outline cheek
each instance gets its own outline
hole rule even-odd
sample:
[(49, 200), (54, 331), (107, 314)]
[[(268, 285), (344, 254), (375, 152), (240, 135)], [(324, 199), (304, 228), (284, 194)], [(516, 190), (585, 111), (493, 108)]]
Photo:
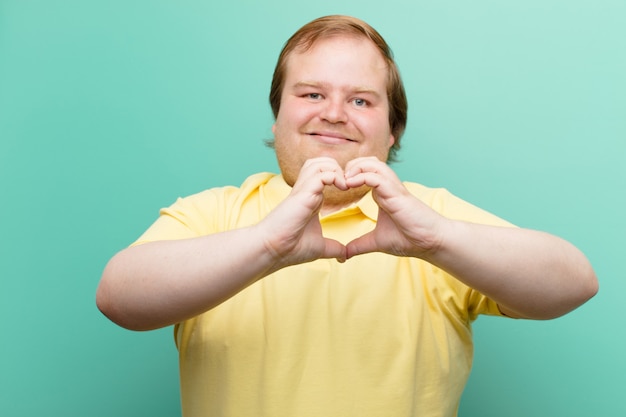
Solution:
[(277, 117), (278, 124), (283, 126), (283, 128), (296, 128), (307, 123), (312, 119), (317, 116), (319, 111), (316, 105), (307, 105), (297, 101), (286, 100)]
[(278, 115), (272, 127), (272, 132), (275, 138), (275, 139), (284, 136), (288, 134), (289, 128), (289, 122), (288, 124), (289, 119), (285, 113), (281, 111)]
[(358, 121), (355, 120), (355, 124), (365, 133), (369, 136), (379, 138), (387, 143), (391, 139), (390, 147), (393, 143), (393, 139), (390, 128), (389, 123), (387, 118), (376, 116), (359, 115)]
[(289, 110), (287, 106), (283, 106), (277, 116), (275, 122), (272, 127), (272, 131), (274, 135), (281, 134), (288, 130), (293, 123), (293, 116)]
[(279, 117), (276, 121), (272, 127), (272, 131), (276, 142), (283, 138), (292, 136), (291, 132), (293, 129), (291, 125), (283, 118)]

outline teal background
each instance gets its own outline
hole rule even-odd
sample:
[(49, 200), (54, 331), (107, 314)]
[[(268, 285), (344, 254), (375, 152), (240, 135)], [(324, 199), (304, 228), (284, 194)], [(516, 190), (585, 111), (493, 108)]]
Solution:
[(103, 266), (113, 254), (133, 241), (173, 199), (214, 186), (239, 183), (251, 172), (277, 169), (272, 151), (261, 143), (271, 135), (272, 118), (267, 99), (272, 71), (282, 44), (299, 26), (320, 15), (339, 13), (360, 16), (378, 29), (393, 47), (405, 82), (410, 104), (409, 123), (396, 169), (402, 178), (442, 187), (521, 226), (546, 230), (571, 240), (589, 256), (600, 279), (600, 293), (583, 307), (560, 319), (542, 322), (479, 318), (475, 326), (476, 354), (474, 367), (462, 404), (460, 416), (626, 416), (626, 327), (622, 296), (626, 290), (624, 259), (626, 164), (626, 4), (623, 0), (489, 1), (415, 0), (302, 2), (279, 0), (262, 2), (168, 1), (0, 0), (0, 316), (3, 322), (0, 343), (0, 415), (5, 416), (180, 416), (176, 349), (170, 328), (142, 334), (123, 330), (109, 322), (95, 309), (94, 294)]

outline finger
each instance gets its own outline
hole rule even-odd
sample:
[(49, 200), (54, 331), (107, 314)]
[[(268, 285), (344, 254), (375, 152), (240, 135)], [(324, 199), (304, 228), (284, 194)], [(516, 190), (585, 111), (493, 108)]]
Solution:
[(389, 168), (388, 165), (374, 157), (367, 158), (359, 158), (349, 162), (346, 167), (345, 173), (346, 183), (349, 187), (356, 187), (366, 185), (373, 188), (377, 188), (386, 182), (400, 182), (394, 171)]
[(347, 190), (348, 188), (345, 177), (344, 176), (343, 171), (339, 170), (334, 170), (330, 171), (323, 171), (317, 174), (320, 180), (324, 185), (328, 186), (332, 185), (342, 190)]
[(362, 172), (345, 179), (346, 185), (351, 188), (356, 188), (364, 185), (375, 189), (381, 186), (386, 179), (376, 172)]
[(332, 239), (324, 238), (325, 244), (325, 248), (321, 258), (334, 258), (338, 261), (343, 263), (347, 258), (347, 251), (345, 246), (339, 242)]
[(349, 259), (355, 256), (362, 254), (374, 252), (378, 251), (378, 248), (375, 239), (373, 230), (353, 240), (346, 245), (346, 259)]
[(375, 157), (362, 157), (349, 161), (346, 165), (345, 170), (345, 174), (346, 178), (351, 177), (360, 173), (367, 172), (380, 173), (384, 174), (387, 173), (392, 172), (388, 165)]
[(343, 170), (336, 160), (328, 157), (309, 159), (305, 162), (294, 187), (298, 186), (320, 192), (326, 186), (333, 185), (342, 190), (347, 189)]
[(329, 157), (319, 157), (317, 158), (313, 158), (306, 161), (301, 169), (301, 173), (305, 173), (309, 175), (317, 171), (336, 171), (341, 172), (343, 171), (341, 167), (338, 162), (334, 159)]

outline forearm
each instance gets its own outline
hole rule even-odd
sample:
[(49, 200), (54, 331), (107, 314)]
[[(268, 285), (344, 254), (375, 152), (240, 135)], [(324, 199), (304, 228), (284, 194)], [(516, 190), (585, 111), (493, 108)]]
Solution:
[(324, 187), (334, 184), (345, 189), (343, 175), (338, 172), (337, 162), (329, 158), (320, 158), (304, 165), (303, 173), (287, 198), (256, 225), (192, 239), (154, 242), (129, 248), (116, 255), (105, 268), (97, 294), (97, 303), (102, 312), (119, 325), (130, 329), (147, 330), (170, 325), (198, 315), (218, 305), (258, 280), (286, 266), (309, 262), (321, 258), (334, 258), (342, 262), (346, 260), (346, 247), (338, 242), (323, 236), (318, 214), (322, 205)]
[(495, 227), (452, 221), (446, 223), (445, 238), (436, 250), (427, 255), (427, 260), (445, 270), (471, 287), (476, 289), (495, 300), (505, 314), (521, 317), (540, 319), (548, 319), (560, 316), (574, 309), (586, 301), (597, 292), (597, 281), (594, 271), (585, 256), (571, 244), (557, 237), (541, 232), (523, 229)]
[(104, 314), (122, 327), (137, 330), (149, 330), (173, 324), (202, 313), (221, 303), (272, 271), (274, 260), (265, 248), (262, 239), (258, 238), (256, 229), (252, 227), (192, 239), (152, 242), (128, 248), (115, 255), (105, 268), (97, 293), (97, 305)]

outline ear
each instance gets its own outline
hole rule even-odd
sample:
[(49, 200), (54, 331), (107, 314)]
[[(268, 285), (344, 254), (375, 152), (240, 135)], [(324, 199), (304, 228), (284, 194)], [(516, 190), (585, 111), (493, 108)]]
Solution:
[(275, 134), (276, 132), (276, 124), (275, 122), (272, 126), (272, 133)]
[(389, 141), (388, 145), (390, 149), (395, 143), (395, 138), (393, 134), (390, 134), (389, 137)]

